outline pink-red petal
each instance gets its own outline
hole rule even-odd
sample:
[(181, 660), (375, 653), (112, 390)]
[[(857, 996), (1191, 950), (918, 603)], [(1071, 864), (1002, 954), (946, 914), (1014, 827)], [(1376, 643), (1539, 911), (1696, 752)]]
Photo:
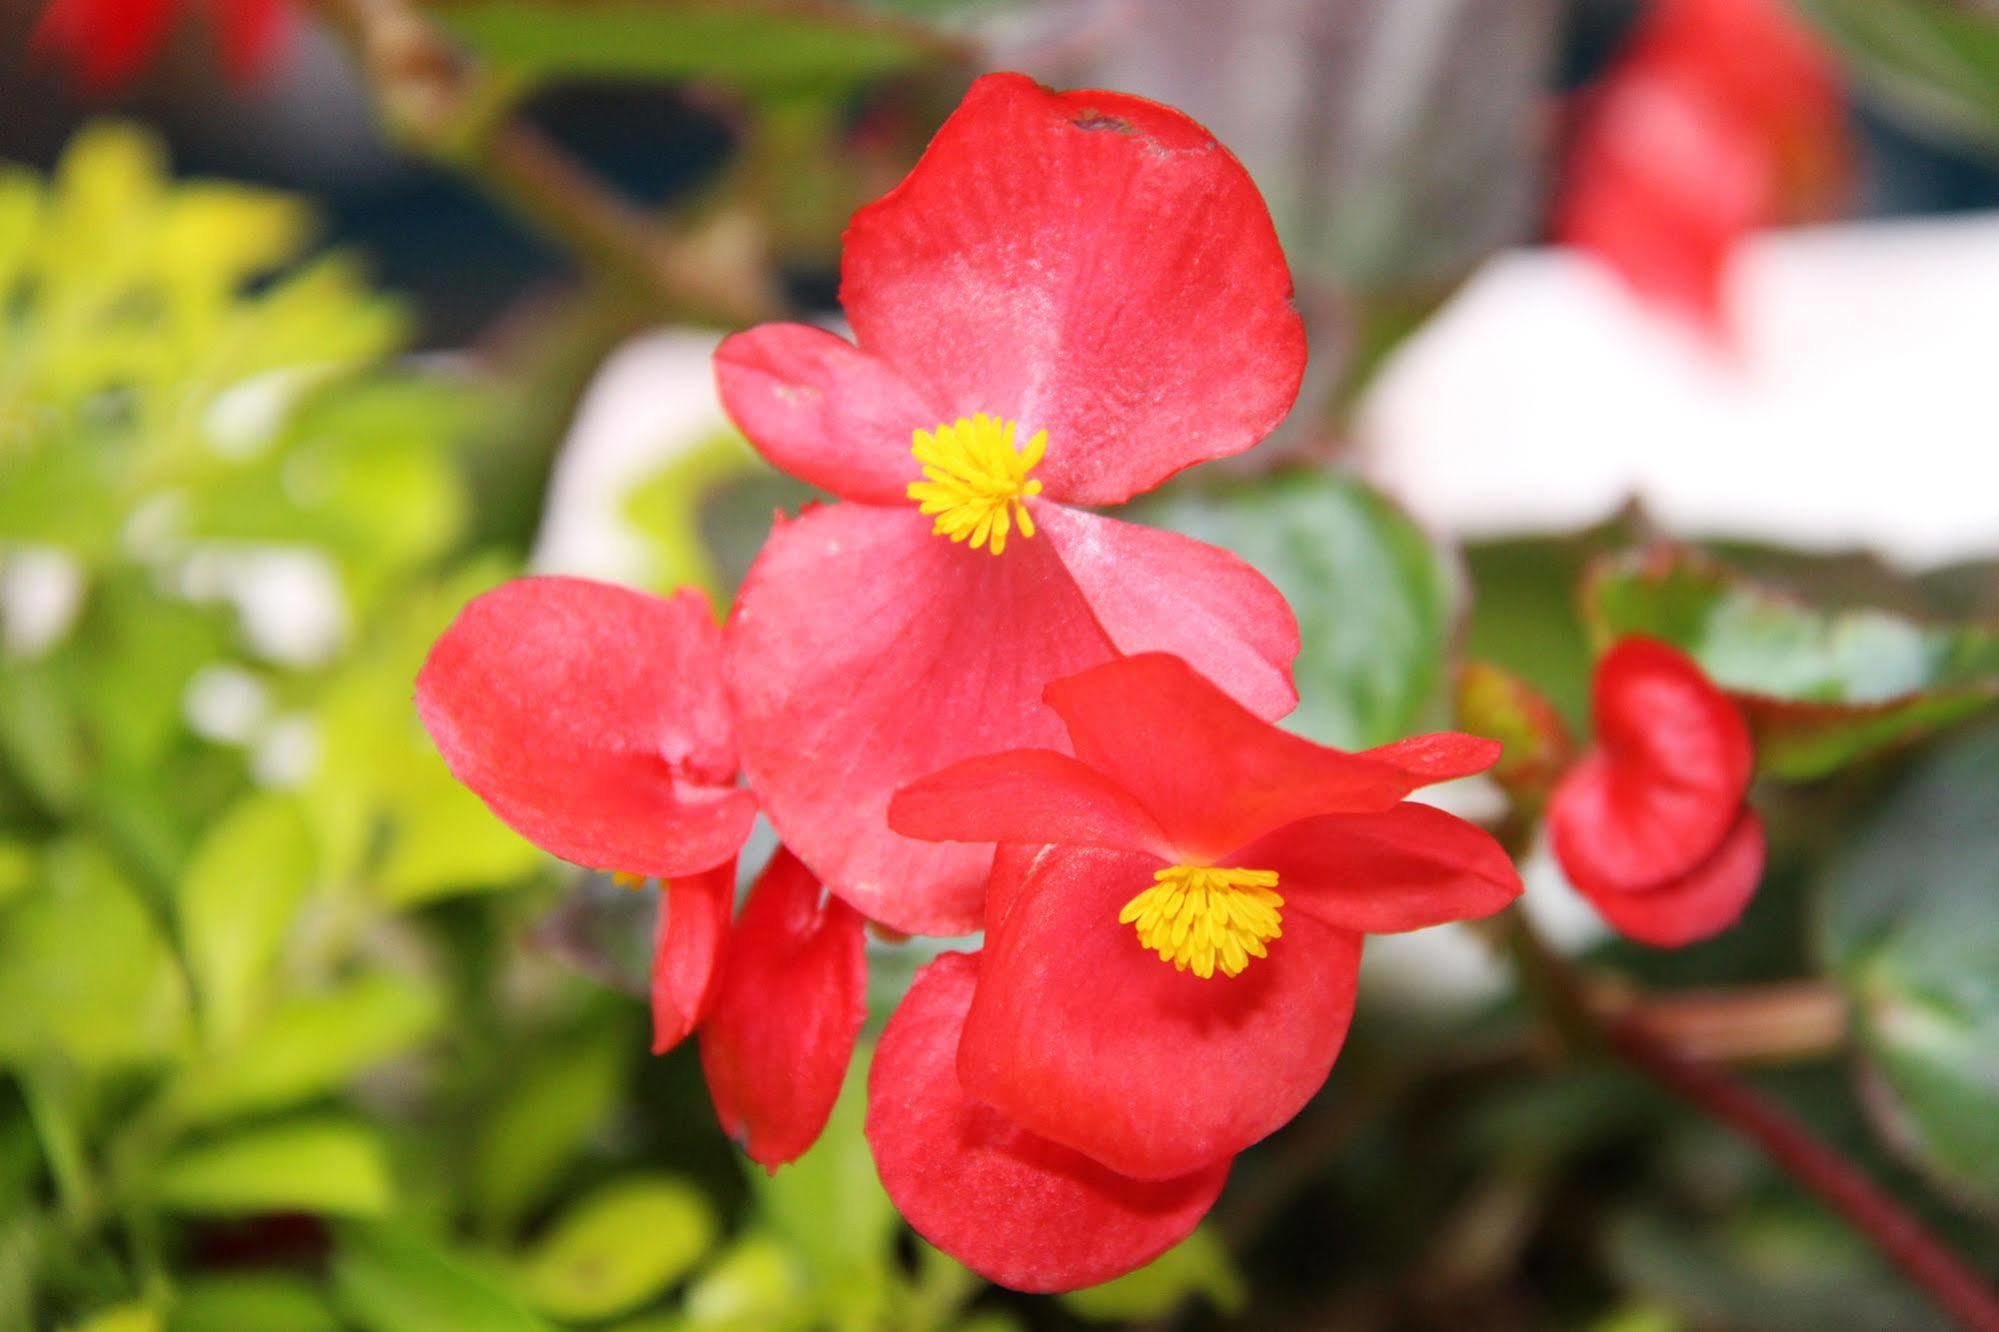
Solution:
[(688, 1036), (706, 1018), (716, 994), (735, 895), (736, 863), (733, 856), (716, 867), (662, 884), (650, 990), (654, 1054), (664, 1054)]
[(1325, 813), (1387, 810), (1424, 780), (1395, 766), (1308, 742), (1259, 719), (1176, 656), (1153, 653), (1119, 659), (1050, 684), (1045, 697), (1067, 727), (1075, 754), (1126, 790), (1153, 815), (1174, 845), (1190, 859), (1218, 857), (1297, 820)]
[(1738, 709), (1683, 652), (1649, 639), (1630, 638), (1619, 642), (1599, 663), (1592, 688), (1596, 746), (1563, 779), (1552, 796), (1549, 819), (1554, 850), (1572, 880), (1637, 887), (1677, 878), (1707, 859), (1735, 825), (1752, 773), (1753, 755), (1748, 729)]
[(723, 408), (773, 466), (844, 498), (887, 504), (907, 502), (906, 485), (922, 477), (912, 453), (914, 430), (934, 428), (943, 417), (880, 360), (828, 331), (800, 324), (766, 324), (727, 338), (714, 353), (717, 384)]
[(720, 983), (700, 1036), (701, 1061), (719, 1121), (751, 1158), (771, 1171), (803, 1154), (819, 1136), (837, 1100), (867, 1008), (864, 921), (848, 904), (824, 895), (810, 870), (781, 847), (754, 887), (729, 938)]
[(1041, 855), (987, 942), (981, 977), (959, 1051), (958, 1070), (966, 1091), (1032, 1132), (1055, 1140), (1133, 1178), (1169, 1179), (1227, 1159), (1287, 1122), (1323, 1084), (1343, 1042), (1353, 1010), (1361, 936), (1328, 927), (1308, 914), (1286, 912), (1281, 935), (1238, 976), (1197, 977), (1157, 958), (1117, 916), (1126, 901), (1150, 886), (1161, 860), (1140, 854), (1057, 847)]
[(1301, 913), (1335, 928), (1364, 933), (1389, 933), (1490, 916), (1518, 898), (1523, 888), (1511, 858), (1490, 834), (1460, 818), (1433, 807), (1406, 802), (1382, 813), (1322, 816), (1291, 825), (1229, 856), (1230, 865), (1277, 871), (1287, 927)]
[(1438, 783), (1478, 774), (1493, 766), (1501, 756), (1502, 746), (1498, 740), (1459, 732), (1442, 732), (1415, 736), (1359, 752), (1359, 757), (1396, 767), (1422, 784)]
[(1290, 669), (1302, 643), (1296, 619), (1280, 592), (1261, 574), (1233, 553), (1172, 531), (1128, 523), (1055, 504), (1036, 509), (1037, 520), (1118, 649), (1127, 654), (1161, 651), (1176, 655), (1259, 717), (1273, 720), (1290, 712), (1298, 703)]
[(1091, 91), (1054, 93), (1017, 74), (993, 74), (976, 82), (902, 185), (855, 215), (847, 233), (841, 297), (861, 347), (887, 362), (946, 418), (987, 412), (1049, 434), (1047, 457), (1037, 471), (1052, 499), (1094, 506), (1122, 502), (1192, 464), (1241, 452), (1258, 442), (1289, 412), (1307, 355), (1302, 324), (1292, 306), (1290, 277), (1267, 210), (1243, 167), (1202, 128), (1170, 108), (1121, 94)]
[(1209, 1210), (1226, 1180), (1230, 1162), (1224, 1159), (1177, 1179), (1143, 1182), (1122, 1177), (1075, 1151), (1037, 1137), (965, 1094), (957, 1079), (954, 1060), (980, 968), (976, 957), (948, 952), (923, 969), (886, 1027), (870, 1069), (867, 1134), (884, 1188), (919, 1235), (991, 1281), (1024, 1292), (1056, 1292), (1097, 1284), (1140, 1267), (1186, 1237)]
[(890, 831), (886, 809), (897, 788), (967, 757), (1019, 748), (1061, 748), (1063, 729), (1039, 700), (1045, 683), (1111, 657), (1114, 650), (1048, 544), (1038, 538), (1012, 541), (1001, 556), (946, 541), (917, 510), (840, 503), (811, 510), (775, 529), (740, 590), (727, 633), (726, 671), (736, 708), (744, 769), (781, 838), (837, 893), (870, 918), (907, 933), (954, 934), (978, 929), (991, 851), (982, 845), (920, 843)]
[(736, 754), (720, 670), (720, 633), (701, 594), (688, 589), (669, 599), (577, 578), (543, 577), (511, 581), (471, 601), (432, 648), (415, 684), (419, 717), (453, 773), (519, 833), (552, 854), (585, 866), (669, 878), (706, 869), (734, 855), (755, 819), (754, 798), (733, 786)]
[(1760, 816), (1746, 806), (1733, 829), (1709, 858), (1679, 878), (1638, 891), (1577, 879), (1575, 884), (1617, 932), (1639, 942), (1662, 948), (1678, 947), (1711, 938), (1736, 922), (1756, 893), (1765, 860), (1765, 840)]
[(889, 825), (900, 835), (927, 841), (1060, 844), (1166, 853), (1167, 841), (1155, 820), (1130, 796), (1105, 776), (1072, 756), (1051, 750), (1023, 749), (971, 758), (910, 784), (896, 793), (889, 807)]

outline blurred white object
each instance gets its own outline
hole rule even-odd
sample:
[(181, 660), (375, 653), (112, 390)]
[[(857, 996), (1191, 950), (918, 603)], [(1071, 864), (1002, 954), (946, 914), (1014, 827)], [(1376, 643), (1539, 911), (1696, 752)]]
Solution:
[(703, 332), (668, 330), (635, 338), (608, 358), (588, 390), (558, 459), (530, 564), (539, 572), (583, 575), (631, 583), (646, 583), (653, 573), (647, 546), (626, 520), (624, 505), (634, 486), (656, 472), (669, 459), (731, 427), (721, 409), (714, 384), (712, 355), (718, 339)]
[(0, 655), (23, 659), (35, 657), (53, 648), (70, 630), (81, 608), (84, 590), (83, 569), (67, 553), (51, 547), (17, 546), (0, 554)]
[(1952, 218), (1866, 222), (1767, 234), (1749, 245), (1734, 274), (1742, 346), (1732, 359), (1648, 311), (1589, 256), (1558, 250), (1511, 252), (1493, 261), (1389, 364), (1364, 405), (1358, 425), (1362, 468), (1427, 523), (1472, 539), (1572, 530), (1607, 517), (1634, 496), (1666, 531), (1691, 537), (1752, 539), (1815, 550), (1864, 548), (1910, 570), (1999, 555), (1999, 386), (1992, 364), (1999, 337), (1999, 214)]

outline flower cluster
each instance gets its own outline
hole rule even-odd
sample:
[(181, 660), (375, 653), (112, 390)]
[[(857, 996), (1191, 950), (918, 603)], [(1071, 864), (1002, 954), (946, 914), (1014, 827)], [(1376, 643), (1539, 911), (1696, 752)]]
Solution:
[(1820, 212), (1842, 184), (1846, 151), (1843, 113), (1832, 63), (1804, 22), (1781, 0), (1656, 0), (1602, 85), (1584, 101), (1555, 225), (1564, 240), (1600, 256), (1642, 296), (1689, 320), (1720, 342), (1730, 335), (1725, 281), (1736, 246), (1752, 230)]
[[(1168, 108), (1108, 92), (1053, 93), (1013, 74), (978, 81), (905, 182), (852, 220), (841, 291), (853, 338), (789, 323), (732, 336), (715, 355), (723, 405), (769, 462), (836, 497), (777, 522), (721, 627), (693, 592), (665, 600), (575, 579), (525, 578), (474, 600), (437, 644), (416, 685), (420, 715), (453, 771), (514, 828), (560, 858), (663, 885), (653, 1001), (657, 1049), (695, 1032), (720, 1121), (767, 1168), (797, 1157), (825, 1125), (864, 1017), (864, 921), (901, 933), (984, 934), (978, 953), (946, 953), (921, 973), (884, 1029), (870, 1073), (867, 1133), (885, 1188), (920, 1233), (989, 1278), (1024, 1290), (1070, 1289), (1128, 1272), (1184, 1237), (1217, 1198), (1235, 1155), (1289, 1121), (1326, 1081), (1352, 1017), (1363, 937), (1492, 914), (1521, 891), (1510, 856), (1482, 829), (1409, 797), (1421, 787), (1483, 771), (1499, 756), (1496, 742), (1447, 732), (1354, 754), (1309, 743), (1272, 724), (1293, 707), (1298, 625), (1276, 589), (1231, 553), (1099, 514), (1191, 465), (1248, 450), (1290, 409), (1306, 359), (1288, 273), (1264, 205), (1239, 163), (1198, 126)], [(1664, 649), (1639, 643), (1613, 652), (1599, 684), (1598, 747), (1563, 784), (1556, 838), (1578, 879), (1633, 921), (1727, 881), (1757, 825), (1741, 810), (1749, 756), (1738, 718)], [(732, 922), (736, 858), (759, 810), (783, 843)]]
[(1598, 664), (1593, 691), (1594, 747), (1561, 779), (1549, 804), (1552, 845), (1567, 876), (1615, 929), (1634, 940), (1661, 947), (1676, 947), (1711, 937), (1736, 921), (1755, 893), (1764, 864), (1762, 821), (1746, 800), (1754, 759), (1748, 728), (1738, 708), (1682, 652), (1649, 638), (1626, 638), (1615, 645)]

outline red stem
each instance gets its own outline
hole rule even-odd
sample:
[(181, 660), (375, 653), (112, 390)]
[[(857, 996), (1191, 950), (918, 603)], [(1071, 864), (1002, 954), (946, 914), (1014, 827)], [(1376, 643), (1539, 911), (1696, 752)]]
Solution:
[(1811, 1134), (1794, 1117), (1719, 1069), (1689, 1060), (1659, 1040), (1636, 1019), (1610, 1023), (1605, 1030), (1614, 1048), (1628, 1061), (1672, 1091), (1756, 1143), (1795, 1180), (1849, 1220), (1912, 1280), (1924, 1287), (1941, 1306), (1972, 1332), (1999, 1332), (1999, 1293), (1943, 1246), (1914, 1215)]

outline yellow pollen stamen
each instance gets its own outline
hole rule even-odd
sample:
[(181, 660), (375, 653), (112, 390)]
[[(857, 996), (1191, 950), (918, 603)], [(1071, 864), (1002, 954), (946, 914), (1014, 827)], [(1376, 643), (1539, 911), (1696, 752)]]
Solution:
[(612, 881), (616, 886), (632, 890), (637, 890), (643, 887), (647, 880), (647, 876), (623, 871), (612, 872)]
[(1037, 431), (1022, 450), (1015, 449), (1016, 423), (979, 413), (969, 420), (961, 418), (930, 431), (914, 430), (912, 452), (927, 480), (908, 483), (907, 496), (918, 503), (922, 514), (935, 517), (933, 532), (976, 547), (987, 546), (995, 556), (1003, 552), (1009, 532), (1016, 526), (1023, 538), (1031, 538), (1036, 530), (1024, 500), (1041, 492), (1042, 481), (1028, 479), (1028, 473), (1043, 459), (1047, 445), (1047, 431)]
[(1217, 968), (1230, 977), (1241, 974), (1252, 958), (1267, 957), (1266, 942), (1280, 937), (1282, 897), (1273, 890), (1279, 881), (1276, 871), (1178, 865), (1156, 871), (1154, 884), (1130, 900), (1119, 912), (1118, 923), (1134, 925), (1140, 944), (1181, 971), (1191, 970), (1202, 979), (1212, 978)]

